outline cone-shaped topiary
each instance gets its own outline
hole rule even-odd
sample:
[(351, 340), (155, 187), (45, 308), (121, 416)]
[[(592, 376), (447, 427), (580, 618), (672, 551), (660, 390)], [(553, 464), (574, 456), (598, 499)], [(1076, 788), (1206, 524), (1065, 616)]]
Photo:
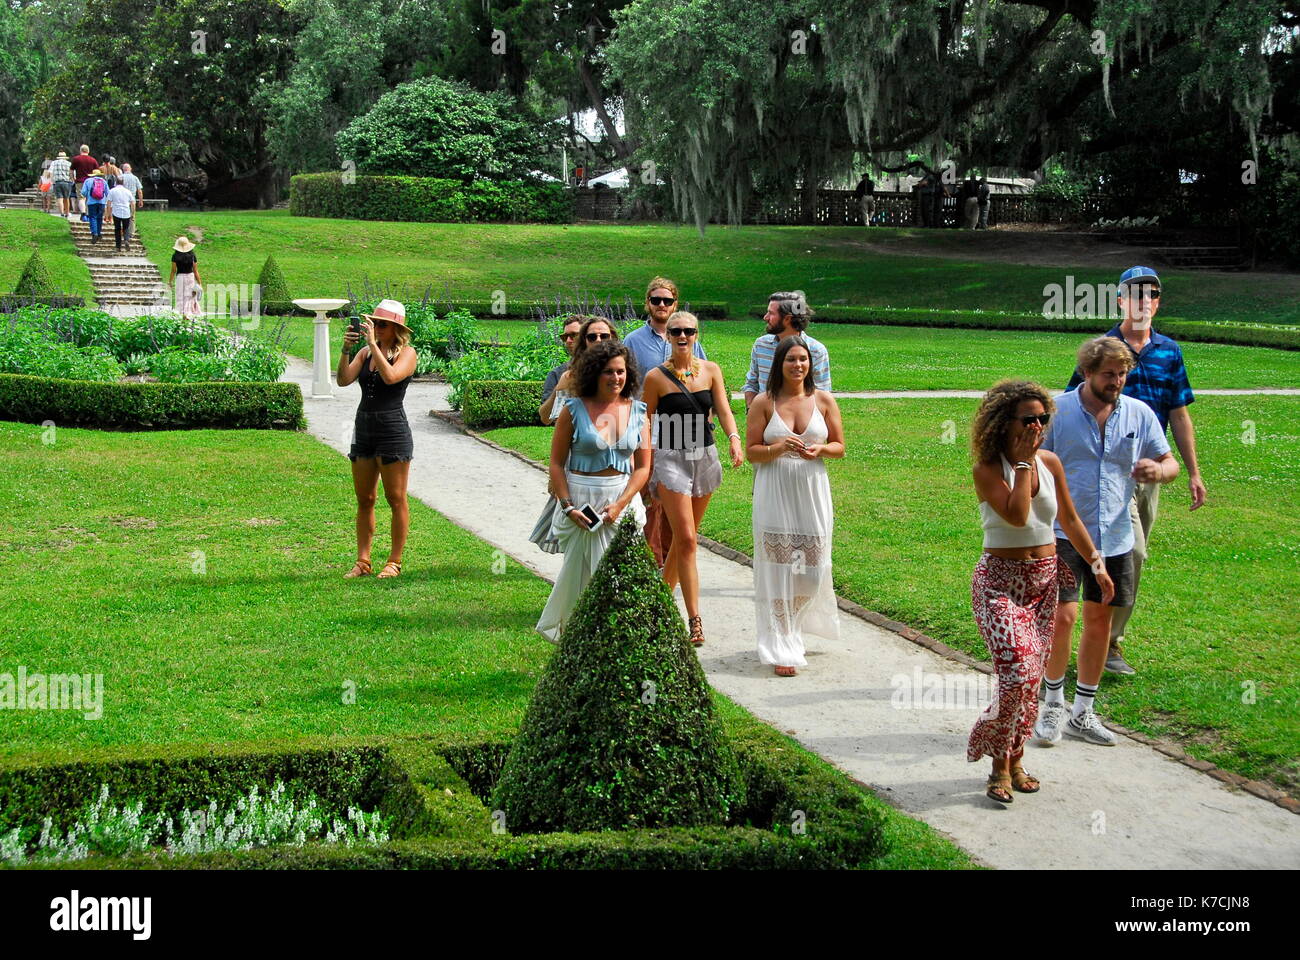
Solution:
[(268, 256), (259, 275), (257, 282), (260, 287), (261, 312), (270, 315), (283, 315), (295, 313), (296, 309), (291, 300), (285, 278), (273, 256)]
[(46, 298), (53, 296), (55, 292), (54, 285), (47, 266), (38, 250), (34, 250), (25, 266), (14, 293), (19, 296), (29, 297)]
[(708, 685), (670, 592), (657, 572), (646, 542), (630, 518), (625, 518), (564, 629), (559, 646), (535, 690), (493, 796), (494, 806), (505, 812), (505, 827), (512, 833), (723, 824), (744, 795), (740, 772), (712, 703)]

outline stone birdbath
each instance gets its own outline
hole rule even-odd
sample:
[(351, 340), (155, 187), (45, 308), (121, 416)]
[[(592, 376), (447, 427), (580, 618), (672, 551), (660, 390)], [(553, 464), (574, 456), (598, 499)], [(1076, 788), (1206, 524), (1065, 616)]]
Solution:
[(306, 311), (315, 313), (314, 324), (313, 368), (311, 398), (333, 398), (330, 374), (332, 369), (329, 336), (329, 322), (328, 313), (346, 306), (351, 301), (344, 299), (298, 299), (293, 301), (296, 306)]

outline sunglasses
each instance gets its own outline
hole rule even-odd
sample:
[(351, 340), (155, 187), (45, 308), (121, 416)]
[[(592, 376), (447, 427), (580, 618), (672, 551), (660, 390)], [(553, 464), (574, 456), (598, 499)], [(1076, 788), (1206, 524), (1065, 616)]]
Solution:
[(1037, 422), (1046, 428), (1051, 418), (1051, 414), (1045, 413), (1038, 415), (1030, 415), (1017, 418), (1024, 426), (1028, 427)]
[(612, 333), (604, 333), (588, 332), (586, 335), (586, 340), (588, 343), (612, 339)]
[(578, 333), (576, 332), (561, 333), (561, 339), (565, 341), (573, 340), (578, 337)]
[(1149, 285), (1134, 285), (1127, 288), (1126, 295), (1139, 300), (1149, 298), (1154, 300), (1160, 298), (1160, 289)]
[(667, 332), (671, 337), (692, 336), (697, 334), (697, 328), (689, 327), (668, 327)]
[(372, 320), (372, 325), (375, 329), (380, 330), (385, 329), (389, 326), (389, 322), (385, 320)]
[(648, 301), (651, 305), (658, 306), (662, 306), (671, 305), (676, 302), (676, 298), (668, 297), (656, 297), (652, 296), (648, 297)]

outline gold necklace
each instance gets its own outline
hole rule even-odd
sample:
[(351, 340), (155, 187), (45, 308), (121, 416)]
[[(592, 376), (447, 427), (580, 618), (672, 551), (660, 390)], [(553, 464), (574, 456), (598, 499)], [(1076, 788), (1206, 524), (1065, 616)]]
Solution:
[(697, 375), (700, 369), (700, 364), (698, 358), (692, 357), (689, 368), (684, 371), (676, 369), (671, 360), (668, 365), (680, 380), (693, 377)]

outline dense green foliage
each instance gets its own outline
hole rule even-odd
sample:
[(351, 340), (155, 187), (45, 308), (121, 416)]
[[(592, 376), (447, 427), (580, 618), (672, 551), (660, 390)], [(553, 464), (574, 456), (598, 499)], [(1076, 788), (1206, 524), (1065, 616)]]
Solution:
[(538, 409), (542, 400), (542, 381), (469, 381), (462, 390), (461, 407), (465, 425), (473, 429), (510, 426), (531, 425), (537, 421)]
[(0, 418), (38, 424), (49, 420), (59, 424), (138, 429), (244, 428), (249, 429), (302, 429), (305, 425), (301, 393), (295, 384), (218, 382), (186, 383), (93, 382), (3, 373), (0, 377)]
[(46, 299), (52, 297), (56, 291), (48, 268), (43, 258), (38, 250), (34, 250), (27, 262), (13, 293), (19, 296), (40, 299)]
[(649, 548), (633, 520), (626, 515), (564, 628), (557, 651), (538, 684), (493, 796), (493, 803), (504, 811), (506, 828), (513, 833), (712, 825), (732, 821), (745, 796), (735, 758), (715, 713), (706, 677), (690, 645), (673, 597), (656, 570)]
[[(563, 319), (557, 318), (529, 325), (525, 331), (505, 345), (485, 345), (462, 353), (444, 367), (443, 372), (452, 386), (448, 399), (453, 409), (460, 410), (468, 383), (478, 381), (544, 381), (546, 376), (553, 368), (566, 361), (567, 356), (559, 343), (559, 335), (563, 327)], [(540, 396), (533, 409), (540, 403)]]
[(544, 145), (537, 122), (523, 113), (515, 99), (504, 93), (480, 93), (467, 85), (432, 77), (406, 83), (383, 95), (366, 114), (356, 119), (336, 136), (339, 154), (355, 163), (357, 171), (372, 174), (454, 179), (467, 183), (480, 179), (518, 180), (536, 166)]
[(458, 180), (405, 176), (359, 176), (349, 185), (340, 174), (312, 174), (292, 177), (289, 208), (295, 216), (330, 217), (342, 219), (439, 222), (521, 222), (566, 223), (572, 220), (572, 198), (560, 184), (537, 181), (476, 181), (465, 183)]
[(273, 256), (268, 256), (256, 281), (260, 289), (260, 309), (262, 314), (275, 316), (294, 314), (298, 309), (293, 303), (283, 272)]

